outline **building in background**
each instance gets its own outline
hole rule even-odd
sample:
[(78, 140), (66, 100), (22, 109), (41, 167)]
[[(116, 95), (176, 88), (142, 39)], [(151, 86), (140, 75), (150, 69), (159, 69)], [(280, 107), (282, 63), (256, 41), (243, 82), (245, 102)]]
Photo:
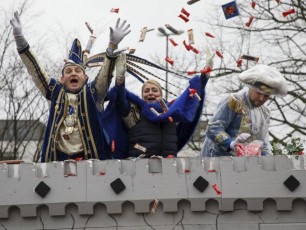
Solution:
[(45, 130), (45, 125), (38, 120), (0, 120), (0, 160), (13, 160), (17, 159), (27, 161), (37, 161), (40, 157), (40, 151), (43, 138)]

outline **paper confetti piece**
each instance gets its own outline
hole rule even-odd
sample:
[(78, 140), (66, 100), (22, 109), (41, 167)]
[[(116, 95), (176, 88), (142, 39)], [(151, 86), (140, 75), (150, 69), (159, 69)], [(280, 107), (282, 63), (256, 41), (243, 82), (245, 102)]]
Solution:
[(256, 2), (252, 1), (251, 3), (251, 7), (254, 9), (256, 5)]
[(189, 93), (190, 91), (189, 97), (196, 97), (198, 101), (201, 101), (201, 97), (197, 94), (197, 90), (193, 89), (194, 88), (189, 88)]
[(169, 40), (173, 46), (177, 46), (178, 44), (171, 38), (169, 38)]
[(111, 151), (114, 152), (115, 152), (115, 140), (112, 140), (111, 145)]
[(159, 203), (159, 200), (157, 199), (155, 199), (153, 203), (152, 207), (150, 211), (150, 213), (155, 213)]
[(186, 3), (189, 5), (190, 5), (196, 2), (201, 1), (199, 0), (190, 0)]
[(215, 53), (216, 53), (216, 55), (222, 59), (223, 59), (223, 56), (221, 52), (217, 50)]
[(194, 53), (199, 54), (199, 50), (198, 50), (194, 47), (191, 45), (189, 45), (190, 48)]
[(282, 13), (283, 17), (285, 17), (291, 14), (295, 14), (296, 13), (295, 9), (291, 9), (291, 10), (286, 11)]
[(215, 36), (208, 32), (205, 32), (205, 35), (212, 38), (215, 38)]
[(188, 70), (187, 75), (193, 75), (197, 73), (197, 71), (189, 71)]
[(194, 40), (193, 29), (189, 29), (188, 32), (189, 45), (194, 44)]
[(191, 16), (190, 15), (189, 11), (188, 13), (183, 7), (181, 10), (181, 14), (182, 13), (187, 17)]
[(236, 61), (237, 67), (241, 67), (242, 65), (242, 59), (240, 58)]
[(187, 50), (188, 51), (190, 51), (191, 48), (190, 47), (186, 42), (184, 39), (183, 44)]
[(93, 34), (93, 30), (91, 26), (90, 26), (88, 22), (85, 22), (85, 24), (90, 32), (92, 34)]
[(129, 48), (129, 54), (134, 54), (136, 50), (135, 48)]
[(259, 61), (259, 57), (255, 57), (247, 55), (243, 55), (239, 58), (243, 59), (257, 62)]
[(245, 25), (248, 27), (250, 27), (250, 26), (253, 21), (254, 17), (252, 15), (251, 17), (250, 15), (249, 20)]
[(139, 42), (143, 42), (145, 38), (147, 30), (147, 27), (145, 27), (141, 30), (141, 34), (140, 37)]
[(215, 184), (211, 187), (216, 191), (217, 195), (218, 195), (222, 194), (219, 188), (218, 188), (217, 184)]
[(171, 58), (167, 56), (165, 59), (169, 64), (173, 65), (174, 63), (174, 62)]
[(202, 71), (201, 69), (201, 74), (206, 74), (211, 72), (212, 70), (213, 69), (209, 66), (205, 67)]
[(119, 13), (119, 8), (113, 8), (112, 7), (111, 12), (115, 13)]
[(177, 17), (179, 17), (185, 21), (186, 23), (190, 20), (182, 14), (181, 14)]
[(142, 146), (137, 143), (134, 145), (134, 148), (139, 150), (145, 153), (147, 149), (145, 148), (147, 147)]

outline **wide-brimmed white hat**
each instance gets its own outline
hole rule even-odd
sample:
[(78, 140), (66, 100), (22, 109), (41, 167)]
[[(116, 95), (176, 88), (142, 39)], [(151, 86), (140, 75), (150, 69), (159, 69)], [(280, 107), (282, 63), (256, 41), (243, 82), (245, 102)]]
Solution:
[(287, 95), (287, 84), (286, 80), (280, 72), (274, 67), (269, 66), (261, 64), (258, 64), (253, 67), (239, 74), (239, 78), (241, 82), (247, 85), (248, 87), (253, 88), (264, 94), (269, 95), (281, 96), (282, 97)]

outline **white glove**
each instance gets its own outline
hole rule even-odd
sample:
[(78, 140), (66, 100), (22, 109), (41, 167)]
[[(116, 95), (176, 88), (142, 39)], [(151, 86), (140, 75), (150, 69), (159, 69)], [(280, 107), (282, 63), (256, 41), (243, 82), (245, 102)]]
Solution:
[(115, 67), (116, 65), (116, 83), (117, 85), (121, 85), (125, 80), (126, 68), (126, 54), (122, 52), (116, 60)]
[(211, 68), (212, 70), (214, 65), (214, 61), (213, 59), (215, 55), (215, 53), (210, 54), (212, 53), (211, 52), (209, 48), (207, 46), (206, 51), (206, 66), (212, 67)]
[(22, 31), (22, 26), (21, 24), (19, 15), (17, 11), (15, 12), (14, 13), (14, 18), (10, 20), (10, 24), (12, 25), (13, 29), (13, 33), (14, 37), (17, 36), (23, 36)]
[(28, 43), (25, 39), (22, 32), (22, 27), (19, 15), (17, 11), (15, 12), (14, 13), (14, 18), (10, 20), (10, 24), (11, 24), (13, 29), (13, 33), (17, 47), (18, 52), (19, 51), (26, 47), (28, 44)]
[(242, 133), (236, 137), (235, 141), (232, 141), (230, 144), (230, 148), (233, 149), (234, 149), (235, 145), (238, 143), (244, 143), (250, 136), (251, 138), (251, 134), (247, 133)]
[[(116, 45), (118, 45), (125, 36), (130, 33), (131, 30), (128, 30), (128, 28), (130, 27), (130, 23), (125, 26), (125, 22), (126, 24), (126, 20), (125, 19), (121, 25), (120, 26), (120, 18), (118, 18), (116, 24), (115, 28), (110, 27), (110, 42)], [(125, 28), (124, 29), (124, 25), (125, 27)]]

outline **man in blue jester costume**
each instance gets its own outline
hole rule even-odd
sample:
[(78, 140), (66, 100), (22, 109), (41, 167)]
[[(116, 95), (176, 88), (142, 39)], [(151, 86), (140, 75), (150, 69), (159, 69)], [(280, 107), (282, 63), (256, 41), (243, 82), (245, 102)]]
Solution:
[[(126, 71), (139, 79), (140, 72), (136, 71), (134, 67), (138, 65), (133, 65), (132, 61), (137, 61), (143, 64), (148, 64), (148, 61), (128, 54), (127, 57), (121, 56), (116, 63), (116, 78), (115, 87), (111, 89), (109, 95), (110, 103), (103, 114), (104, 128), (110, 135), (107, 140), (111, 142), (112, 150), (112, 154), (114, 158), (136, 157), (142, 158), (157, 157), (176, 157), (178, 152), (181, 150), (191, 137), (201, 116), (205, 94), (205, 88), (208, 81), (208, 76), (204, 74), (198, 75), (189, 80), (189, 85), (185, 91), (176, 99), (170, 103), (166, 101), (162, 98), (162, 88), (158, 82), (152, 79), (145, 81), (142, 87), (142, 98), (141, 98), (125, 89), (125, 79)], [(214, 55), (209, 54), (206, 65), (212, 68)], [(160, 68), (151, 63), (154, 67)]]
[(94, 58), (85, 58), (87, 57), (82, 50), (81, 45), (78, 39), (74, 40), (69, 56), (62, 70), (62, 75), (60, 80), (50, 78), (45, 69), (41, 66), (22, 33), (22, 26), (19, 17), (18, 12), (15, 12), (14, 17), (10, 22), (13, 28), (13, 33), (17, 47), (18, 52), (29, 73), (32, 77), (35, 84), (45, 98), (51, 102), (48, 122), (42, 148), (41, 162), (45, 162), (79, 158), (84, 159), (89, 159), (93, 158), (102, 160), (111, 158), (109, 145), (107, 145), (105, 137), (99, 125), (99, 117), (103, 112), (104, 108), (103, 104), (110, 85), (115, 61), (118, 55), (114, 51), (122, 39), (130, 32), (129, 25), (125, 26), (126, 20), (121, 24), (118, 18), (115, 28), (110, 28), (110, 39), (108, 47), (105, 54), (101, 55), (99, 61), (103, 60), (104, 63), (94, 81), (87, 83), (88, 78), (85, 73), (85, 68), (96, 61)]

